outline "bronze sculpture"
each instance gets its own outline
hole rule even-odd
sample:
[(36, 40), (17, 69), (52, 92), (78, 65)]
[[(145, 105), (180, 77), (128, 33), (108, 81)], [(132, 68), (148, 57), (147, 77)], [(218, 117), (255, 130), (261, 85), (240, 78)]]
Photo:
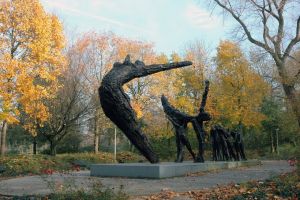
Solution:
[(127, 55), (123, 63), (118, 62), (114, 63), (113, 67), (104, 77), (100, 86), (99, 91), (100, 102), (104, 112), (107, 117), (111, 119), (116, 125), (127, 137), (131, 142), (141, 153), (148, 160), (152, 163), (156, 163), (160, 161), (157, 155), (154, 151), (148, 139), (142, 132), (139, 126), (136, 118), (136, 114), (132, 108), (130, 104), (130, 100), (129, 96), (125, 93), (122, 87), (124, 84), (136, 78), (147, 76), (156, 73), (167, 70), (188, 66), (192, 64), (192, 62), (187, 61), (164, 64), (149, 65), (147, 66), (142, 62), (138, 60), (134, 63), (130, 62), (130, 57), (131, 56)]
[[(164, 111), (167, 117), (173, 125), (175, 129), (176, 142), (177, 150), (177, 156), (175, 162), (183, 162), (183, 146), (186, 146), (193, 158), (195, 162), (204, 162), (204, 156), (203, 158), (204, 150), (204, 141), (205, 131), (203, 126), (203, 122), (211, 119), (211, 117), (208, 113), (204, 111), (205, 106), (209, 89), (209, 81), (205, 81), (205, 91), (204, 91), (198, 116), (191, 116), (178, 110), (168, 102), (167, 98), (162, 94), (161, 100)], [(198, 140), (198, 153), (197, 157), (192, 150), (191, 146), (186, 136), (187, 130), (187, 124), (191, 121)]]
[(233, 139), (233, 145), (236, 152), (236, 159), (239, 160), (247, 160), (246, 157), (244, 150), (244, 146), (242, 138), (240, 133), (236, 131), (231, 131), (230, 133)]
[(193, 128), (194, 128), (198, 141), (198, 154), (196, 160), (198, 162), (204, 162), (204, 138), (206, 134), (205, 130), (203, 126), (203, 122), (211, 120), (211, 116), (206, 112), (205, 111), (205, 107), (209, 90), (209, 82), (207, 79), (205, 82), (205, 88), (202, 96), (202, 100), (200, 106), (199, 113), (197, 117), (192, 119)]
[(233, 131), (226, 131), (222, 126), (217, 124), (212, 127), (210, 132), (212, 147), (212, 157), (213, 161), (226, 160), (233, 160), (237, 161), (241, 159), (246, 161), (246, 157), (244, 151), (244, 147), (242, 139), (240, 133)]
[(175, 129), (176, 144), (177, 150), (177, 156), (175, 162), (182, 162), (183, 160), (183, 146), (186, 146), (188, 150), (192, 156), (195, 162), (196, 158), (196, 157), (188, 140), (186, 136), (187, 130), (187, 123), (191, 121), (193, 117), (186, 114), (176, 109), (168, 102), (167, 98), (163, 95), (162, 94), (161, 100), (164, 111), (165, 112), (167, 117), (171, 122)]

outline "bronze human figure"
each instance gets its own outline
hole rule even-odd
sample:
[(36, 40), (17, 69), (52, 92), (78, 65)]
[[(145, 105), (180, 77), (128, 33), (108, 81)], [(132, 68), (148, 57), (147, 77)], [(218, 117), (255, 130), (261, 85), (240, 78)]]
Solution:
[(195, 162), (196, 158), (196, 157), (194, 153), (187, 137), (186, 138), (187, 130), (187, 123), (191, 121), (193, 117), (181, 112), (174, 107), (168, 102), (167, 98), (163, 95), (162, 94), (161, 100), (164, 111), (167, 117), (175, 128), (176, 145), (177, 149), (177, 156), (175, 162), (182, 162), (183, 160), (183, 148), (185, 145), (192, 156)]
[(199, 114), (194, 118), (192, 120), (193, 127), (195, 131), (198, 141), (198, 154), (196, 160), (198, 162), (204, 162), (204, 140), (206, 133), (203, 124), (204, 121), (208, 121), (211, 120), (211, 116), (206, 112), (205, 111), (205, 107), (208, 95), (209, 89), (209, 82), (207, 79), (205, 82), (205, 89), (202, 96), (202, 100), (200, 105)]
[(238, 132), (232, 131), (228, 131), (220, 125), (216, 125), (212, 126), (211, 131), (211, 140), (213, 149), (213, 159), (214, 161), (223, 160), (237, 160), (235, 161), (242, 159), (242, 160), (246, 160), (243, 143), (241, 136)]
[(131, 142), (151, 163), (156, 163), (160, 161), (157, 155), (154, 151), (148, 139), (142, 132), (139, 126), (136, 118), (136, 114), (133, 110), (130, 104), (130, 100), (129, 96), (125, 93), (122, 87), (124, 84), (136, 78), (147, 76), (155, 73), (167, 70), (188, 66), (192, 64), (191, 62), (187, 61), (164, 64), (145, 65), (143, 62), (137, 60), (135, 63), (131, 63), (129, 55), (127, 55), (123, 63), (118, 62), (114, 63), (113, 67), (104, 77), (100, 86), (99, 91), (100, 102), (104, 112), (107, 117), (111, 119), (116, 125), (127, 137)]
[[(161, 100), (164, 111), (167, 117), (171, 122), (175, 128), (175, 132), (177, 149), (177, 155), (176, 162), (183, 162), (183, 146), (186, 146), (193, 158), (195, 162), (204, 162), (204, 156), (203, 158), (204, 150), (204, 139), (205, 133), (203, 125), (203, 122), (211, 119), (211, 116), (206, 112), (204, 110), (205, 105), (209, 88), (209, 83), (207, 80), (205, 83), (205, 89), (202, 100), (198, 116), (191, 116), (178, 110), (168, 102), (167, 98), (162, 94)], [(191, 122), (196, 133), (198, 141), (198, 154), (196, 157), (192, 150), (191, 146), (186, 136), (187, 130), (187, 123)]]
[(236, 131), (231, 131), (231, 135), (234, 141), (233, 142), (233, 146), (236, 152), (236, 159), (238, 160), (242, 159), (243, 160), (247, 160), (245, 154), (244, 150), (244, 146), (242, 138), (240, 133)]

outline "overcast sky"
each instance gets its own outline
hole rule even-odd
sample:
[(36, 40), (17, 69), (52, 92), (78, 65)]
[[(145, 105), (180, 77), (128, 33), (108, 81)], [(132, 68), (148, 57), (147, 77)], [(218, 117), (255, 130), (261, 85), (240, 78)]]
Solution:
[(111, 31), (119, 35), (134, 39), (137, 39), (154, 43), (156, 51), (170, 54), (174, 51), (179, 52), (183, 49), (185, 44), (195, 40), (199, 40), (203, 41), (213, 49), (215, 49), (220, 39), (225, 39), (226, 35), (225, 32), (226, 28), (221, 16), (213, 14), (196, 0), (40, 0), (47, 11), (57, 14), (66, 26), (71, 30), (76, 29), (76, 33), (91, 31)]

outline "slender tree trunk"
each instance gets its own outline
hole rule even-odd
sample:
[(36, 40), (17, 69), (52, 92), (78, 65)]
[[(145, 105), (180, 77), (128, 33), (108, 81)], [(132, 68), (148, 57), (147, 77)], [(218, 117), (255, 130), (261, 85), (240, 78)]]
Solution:
[(33, 154), (36, 155), (37, 153), (37, 144), (36, 137), (33, 137)]
[(129, 148), (130, 152), (134, 152), (134, 148), (133, 144), (130, 143), (130, 150)]
[(56, 145), (54, 141), (50, 141), (50, 155), (55, 156), (56, 154)]
[(270, 137), (271, 135), (271, 153), (274, 153), (275, 152), (274, 141), (273, 137), (273, 133), (271, 131)]
[[(3, 129), (3, 122), (1, 122), (0, 125), (0, 150), (2, 146), (1, 143), (2, 145), (2, 139), (1, 141)], [(1, 157), (1, 153), (0, 155)]]
[(94, 140), (94, 153), (96, 153), (96, 155), (99, 151), (99, 135), (95, 133)]
[(283, 88), (289, 102), (296, 117), (298, 122), (298, 131), (300, 135), (300, 100), (299, 93), (298, 95), (294, 86), (286, 85), (288, 84), (283, 84)]
[(297, 143), (295, 138), (292, 142), (295, 148), (296, 146), (297, 148)]
[(99, 148), (100, 132), (100, 109), (97, 109), (95, 114), (94, 129), (94, 153), (98, 154), (97, 153), (99, 152)]
[(7, 127), (7, 122), (5, 121), (3, 121), (1, 131), (1, 147), (0, 152), (1, 150), (1, 156), (4, 156), (6, 151), (6, 143)]
[(167, 140), (168, 145), (168, 149), (171, 149), (171, 140), (170, 136)]

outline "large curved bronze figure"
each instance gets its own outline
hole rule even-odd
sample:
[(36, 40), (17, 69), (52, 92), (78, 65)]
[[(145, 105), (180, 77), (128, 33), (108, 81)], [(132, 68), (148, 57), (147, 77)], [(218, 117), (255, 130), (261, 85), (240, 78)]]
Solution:
[(136, 118), (136, 114), (133, 110), (130, 104), (130, 100), (129, 96), (125, 93), (122, 87), (124, 84), (136, 78), (147, 76), (155, 73), (167, 70), (188, 66), (192, 64), (192, 63), (188, 61), (163, 64), (150, 65), (146, 66), (143, 62), (137, 60), (134, 64), (131, 62), (128, 54), (123, 63), (118, 62), (114, 63), (113, 67), (104, 77), (100, 86), (99, 91), (100, 102), (104, 112), (107, 117), (111, 119), (116, 125), (127, 137), (131, 142), (151, 163), (156, 163), (160, 161), (156, 153), (154, 152), (152, 147), (146, 136), (143, 134), (139, 126)]

